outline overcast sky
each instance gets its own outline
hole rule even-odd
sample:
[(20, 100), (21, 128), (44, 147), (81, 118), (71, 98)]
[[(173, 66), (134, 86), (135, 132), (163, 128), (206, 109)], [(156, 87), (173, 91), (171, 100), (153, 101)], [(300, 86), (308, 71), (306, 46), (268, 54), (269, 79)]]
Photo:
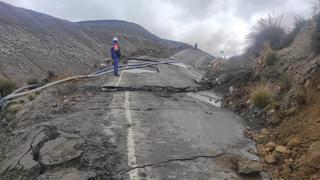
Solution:
[(30, 9), (72, 21), (108, 19), (119, 19), (134, 22), (143, 26), (148, 30), (161, 37), (174, 40), (186, 42), (190, 44), (198, 43), (200, 48), (217, 56), (222, 49), (229, 55), (235, 54), (241, 51), (245, 44), (245, 38), (251, 26), (255, 23), (258, 18), (273, 14), (275, 15), (284, 14), (286, 18), (287, 22), (292, 22), (293, 17), (299, 15), (306, 16), (310, 16), (312, 11), (311, 8), (315, 0), (213, 0), (1, 0), (14, 5)]

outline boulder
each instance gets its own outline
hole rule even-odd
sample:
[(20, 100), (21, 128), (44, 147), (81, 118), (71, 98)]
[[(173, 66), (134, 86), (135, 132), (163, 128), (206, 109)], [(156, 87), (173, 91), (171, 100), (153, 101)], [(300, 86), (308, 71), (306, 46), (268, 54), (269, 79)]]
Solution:
[(257, 134), (259, 135), (254, 135), (253, 140), (254, 138), (254, 141), (258, 144), (262, 144), (266, 143), (267, 139), (267, 136), (262, 134)]
[(266, 145), (265, 143), (265, 147), (272, 149), (271, 150), (275, 149), (276, 145), (277, 147), (276, 143), (275, 143), (271, 141), (269, 141)]
[(301, 142), (300, 138), (296, 137), (294, 137), (290, 139), (287, 144), (288, 148), (291, 148), (299, 146), (301, 143)]
[(260, 157), (261, 155), (262, 157), (268, 154), (267, 153), (267, 152), (264, 146), (260, 144), (259, 144), (255, 147), (257, 147), (257, 151)]
[(263, 128), (260, 132), (262, 135), (266, 135), (270, 134), (270, 131), (267, 129)]
[(320, 141), (316, 141), (318, 142), (315, 142), (308, 148), (305, 160), (305, 164), (306, 164), (311, 167), (318, 169), (320, 169)]
[(305, 88), (309, 88), (311, 85), (311, 80), (309, 79), (308, 78), (305, 82), (304, 86)]
[(276, 151), (275, 151), (271, 154), (276, 158), (277, 162), (281, 162), (280, 163), (284, 161), (285, 157), (284, 154)]
[(245, 160), (241, 160), (243, 161), (239, 161), (237, 165), (238, 167), (238, 173), (244, 175), (258, 175), (263, 169), (260, 163), (255, 161)]
[(46, 142), (42, 148), (40, 149), (40, 153), (43, 165), (55, 165), (59, 164), (81, 157), (82, 153), (82, 151), (75, 149), (75, 145), (79, 143), (75, 140), (70, 140), (64, 137), (59, 137), (59, 138)]
[(10, 170), (14, 169), (18, 167), (26, 171), (37, 169), (39, 167), (38, 162), (34, 161), (32, 151), (30, 151), (30, 147), (32, 147), (38, 143), (41, 140), (40, 135), (44, 131), (43, 127), (38, 129), (34, 129), (30, 132), (32, 133), (27, 133), (28, 139), (22, 144), (15, 149), (14, 149), (9, 153), (8, 153), (6, 158), (0, 165), (0, 174), (5, 172), (6, 170)]
[(270, 154), (272, 155), (266, 155), (264, 158), (266, 163), (271, 164), (273, 164), (277, 162), (276, 157), (275, 159), (274, 155)]
[(275, 151), (283, 154), (283, 153), (287, 153), (288, 151), (286, 147), (282, 146), (276, 146)]

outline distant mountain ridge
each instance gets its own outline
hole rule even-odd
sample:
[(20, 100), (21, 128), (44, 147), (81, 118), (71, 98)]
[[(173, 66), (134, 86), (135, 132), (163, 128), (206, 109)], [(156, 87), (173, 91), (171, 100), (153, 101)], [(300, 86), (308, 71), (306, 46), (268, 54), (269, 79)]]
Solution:
[(77, 74), (89, 72), (93, 66), (110, 57), (109, 48), (113, 36), (118, 34), (120, 41), (124, 56), (127, 57), (134, 55), (149, 55), (167, 57), (183, 49), (192, 47), (188, 44), (163, 39), (154, 35), (139, 25), (125, 21), (113, 20), (85, 21), (81, 22), (72, 22), (57, 18), (30, 10), (20, 8), (4, 3), (0, 1), (0, 75), (7, 77), (20, 83), (24, 83), (30, 78), (36, 77), (40, 79), (45, 77), (50, 70), (57, 74)]

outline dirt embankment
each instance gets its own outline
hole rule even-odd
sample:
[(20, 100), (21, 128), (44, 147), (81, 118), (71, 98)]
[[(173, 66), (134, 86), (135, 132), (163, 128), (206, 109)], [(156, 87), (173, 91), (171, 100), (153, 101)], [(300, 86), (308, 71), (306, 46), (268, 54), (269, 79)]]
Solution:
[[(308, 22), (296, 37), (294, 42), (289, 47), (276, 51), (271, 50), (276, 56), (276, 60), (272, 65), (265, 61), (270, 48), (266, 48), (259, 57), (241, 57), (224, 62), (216, 62), (207, 74), (208, 81), (212, 84), (216, 85), (215, 88), (225, 94), (225, 101), (224, 106), (240, 114), (247, 122), (251, 129), (245, 133), (256, 141), (258, 151), (265, 169), (276, 179), (320, 179), (320, 159), (320, 56), (313, 51), (311, 43), (312, 33), (315, 28), (315, 22)], [(268, 87), (272, 94), (272, 102), (266, 107), (262, 108), (258, 108), (253, 104), (252, 93), (261, 84)]]
[(155, 54), (162, 57), (167, 57), (182, 49), (192, 47), (183, 43), (162, 39), (152, 34), (139, 25), (125, 21), (111, 20), (83, 22), (72, 22), (56, 18), (48, 15), (25, 9), (12, 6), (0, 1), (0, 75), (24, 85), (29, 78), (37, 78), (41, 80), (47, 77), (49, 71), (59, 75), (63, 74), (68, 76), (76, 74), (81, 74), (90, 72), (96, 66), (110, 59), (110, 47), (113, 36), (118, 36), (122, 50), (123, 59), (129, 56), (136, 55), (146, 55)]

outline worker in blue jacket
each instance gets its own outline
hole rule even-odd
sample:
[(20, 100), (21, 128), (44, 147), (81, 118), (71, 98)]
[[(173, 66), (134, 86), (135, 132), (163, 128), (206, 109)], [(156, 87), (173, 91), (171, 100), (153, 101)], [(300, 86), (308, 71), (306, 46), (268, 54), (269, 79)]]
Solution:
[(119, 38), (115, 37), (113, 39), (111, 50), (111, 56), (113, 60), (114, 72), (114, 76), (119, 76), (119, 72), (118, 74), (119, 68), (119, 62), (121, 55), (120, 47), (119, 44), (118, 39)]

